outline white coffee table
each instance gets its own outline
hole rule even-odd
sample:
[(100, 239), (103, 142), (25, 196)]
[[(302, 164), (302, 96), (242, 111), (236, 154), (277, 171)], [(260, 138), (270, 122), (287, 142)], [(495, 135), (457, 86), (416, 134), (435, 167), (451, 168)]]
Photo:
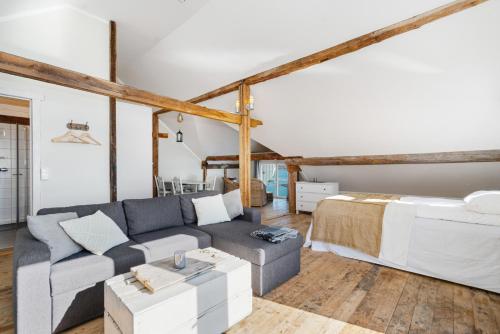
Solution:
[(153, 294), (149, 291), (129, 273), (117, 276), (107, 280), (104, 287), (105, 307), (104, 321), (106, 334), (184, 333), (222, 333), (247, 316), (252, 312), (251, 266), (249, 262), (223, 252), (213, 248), (188, 251), (185, 256), (195, 256), (217, 254), (219, 259), (213, 269), (190, 280), (178, 283), (160, 290)]

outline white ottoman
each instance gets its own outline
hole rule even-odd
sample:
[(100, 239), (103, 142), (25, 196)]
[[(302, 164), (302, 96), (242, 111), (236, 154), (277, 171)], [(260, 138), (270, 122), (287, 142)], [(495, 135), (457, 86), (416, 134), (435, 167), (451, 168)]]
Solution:
[(202, 250), (196, 250), (185, 253), (188, 257), (196, 252), (215, 252), (223, 257), (222, 261), (217, 262), (215, 268), (190, 280), (178, 283), (160, 290), (153, 294), (149, 291), (129, 273), (113, 277), (105, 282), (104, 292), (105, 302), (105, 311), (104, 318), (106, 334), (121, 333), (125, 334), (188, 333), (222, 333), (251, 313), (252, 309), (251, 266), (249, 262), (212, 248)]

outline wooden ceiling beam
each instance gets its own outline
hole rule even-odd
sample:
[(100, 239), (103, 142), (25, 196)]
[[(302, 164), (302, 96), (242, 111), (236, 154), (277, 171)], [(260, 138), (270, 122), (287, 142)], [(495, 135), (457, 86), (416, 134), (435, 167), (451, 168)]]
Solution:
[(102, 95), (140, 104), (172, 110), (234, 124), (241, 124), (241, 116), (236, 114), (209, 108), (163, 96), (129, 86), (116, 83), (70, 70), (3, 52), (0, 51), (0, 72), (58, 85)]
[(239, 163), (235, 163), (231, 164), (206, 164), (205, 167), (207, 169), (239, 169)]
[(165, 139), (169, 138), (169, 134), (167, 133), (158, 133), (158, 138)]
[(256, 84), (301, 70), (320, 63), (348, 54), (398, 35), (405, 33), (437, 20), (485, 2), (486, 0), (457, 0), (402, 21), (385, 27), (352, 39), (329, 48), (287, 63), (256, 74), (234, 82), (193, 98), (188, 102), (198, 103), (238, 90), (238, 87), (243, 83), (250, 85)]
[[(251, 153), (251, 159), (252, 161), (263, 160), (285, 160), (286, 158), (279, 154), (275, 152), (262, 152), (260, 153)], [(239, 155), (222, 155), (220, 156), (207, 156), (205, 160), (206, 161), (238, 161), (239, 159)], [(298, 158), (296, 157), (287, 157), (290, 158)]]
[(428, 153), (406, 154), (382, 155), (349, 156), (329, 157), (292, 158), (284, 161), (288, 165), (326, 166), (357, 165), (376, 165), (399, 164), (431, 164), (454, 163), (489, 162), (500, 162), (500, 150), (478, 150), (476, 151), (464, 151), (450, 152)]
[[(258, 126), (263, 125), (263, 123), (261, 120), (255, 119), (251, 119), (250, 121), (250, 125), (253, 129), (254, 128)], [(156, 111), (155, 110), (154, 114), (159, 115), (170, 112), (172, 112), (172, 110), (161, 109)], [(194, 102), (189, 102), (189, 101), (187, 102), (192, 103)], [(234, 114), (234, 115), (238, 115), (239, 116), (238, 114)]]

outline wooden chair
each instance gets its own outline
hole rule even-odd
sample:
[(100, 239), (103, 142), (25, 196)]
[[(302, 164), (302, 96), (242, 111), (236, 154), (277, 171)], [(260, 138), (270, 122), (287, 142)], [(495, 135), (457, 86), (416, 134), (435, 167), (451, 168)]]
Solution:
[(218, 179), (217, 176), (214, 176), (212, 180), (211, 178), (210, 180), (205, 186), (205, 190), (210, 191), (214, 191), (216, 186), (217, 180)]
[(155, 176), (155, 182), (158, 196), (161, 197), (166, 196), (168, 193), (166, 187), (165, 189), (165, 184), (162, 177), (160, 176)]
[(181, 179), (177, 177), (174, 177), (171, 182), (172, 186), (173, 193), (174, 195), (183, 194), (183, 189), (181, 181)]

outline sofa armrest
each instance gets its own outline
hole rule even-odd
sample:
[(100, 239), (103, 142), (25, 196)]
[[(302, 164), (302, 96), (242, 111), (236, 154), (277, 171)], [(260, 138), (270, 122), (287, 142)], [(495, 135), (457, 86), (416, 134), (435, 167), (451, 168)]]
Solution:
[(239, 218), (246, 221), (259, 224), (261, 223), (261, 215), (260, 210), (259, 210), (255, 208), (244, 208), (244, 215), (240, 216)]
[(50, 261), (50, 251), (47, 245), (35, 239), (25, 227), (17, 231), (14, 248), (13, 265), (13, 291), (14, 313), (14, 320), (16, 328), (16, 333), (20, 334), (27, 333), (52, 333), (51, 316), (51, 309), (50, 270), (51, 266)]

